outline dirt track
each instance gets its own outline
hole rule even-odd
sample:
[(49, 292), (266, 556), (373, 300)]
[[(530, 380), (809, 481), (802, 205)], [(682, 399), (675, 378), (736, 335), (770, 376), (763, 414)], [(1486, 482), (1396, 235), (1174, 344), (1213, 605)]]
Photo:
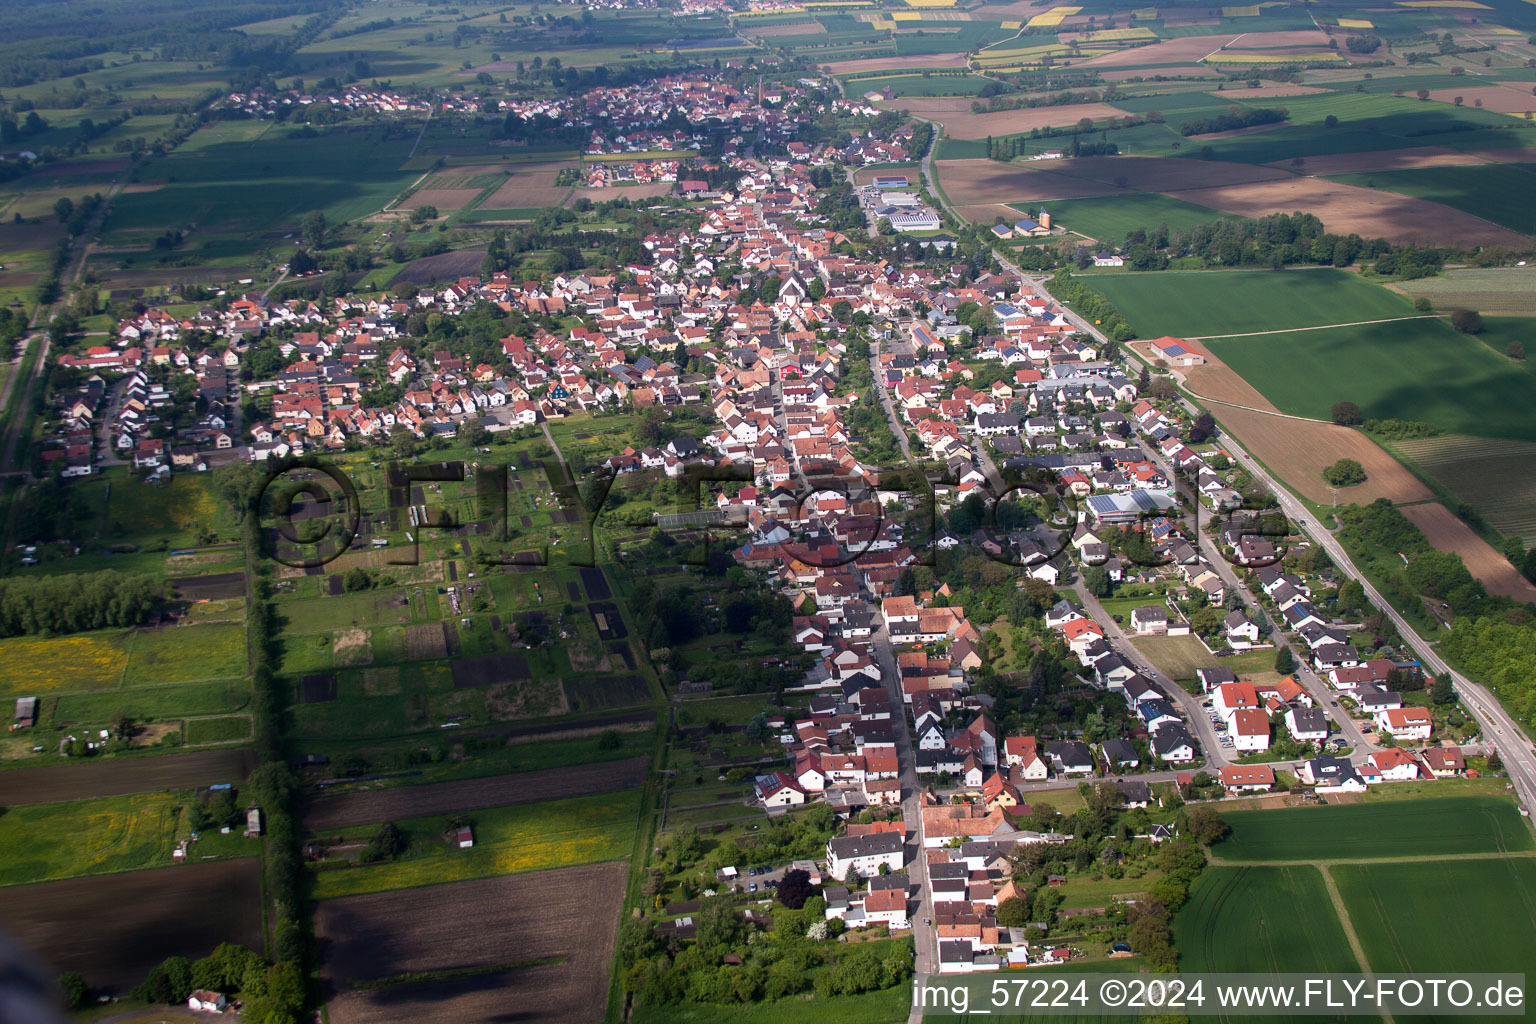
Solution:
[(259, 860), (253, 858), (212, 863), (201, 863), (5, 888), (5, 932), (41, 957), (54, 971), (77, 970), (90, 986), (121, 993), (142, 981), (150, 967), (175, 954), (195, 959), (208, 955), (220, 942), (235, 942), (260, 951), (263, 947)]
[(553, 769), (321, 797), (313, 801), (303, 817), (306, 827), (317, 834), (355, 825), (607, 792), (637, 786), (643, 781), (649, 758), (635, 758)]
[(213, 784), (243, 782), (254, 765), (254, 752), (248, 749), (218, 749), (191, 753), (129, 759), (109, 759), (75, 765), (21, 768), (0, 772), (0, 806), (13, 806), (196, 788)]
[[(464, 1021), (537, 1021), (555, 1024), (588, 1024), (603, 1017), (627, 866), (621, 861), (331, 900), (322, 903), (315, 919), (332, 1024), (457, 1024)], [(352, 989), (351, 981), (387, 978), (406, 973), (523, 962), (558, 957), (555, 964), (368, 990)]]

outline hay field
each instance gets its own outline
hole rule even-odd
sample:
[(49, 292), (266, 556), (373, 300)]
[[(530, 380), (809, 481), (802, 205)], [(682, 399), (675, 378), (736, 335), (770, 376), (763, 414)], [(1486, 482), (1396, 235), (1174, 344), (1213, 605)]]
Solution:
[(1517, 245), (1527, 242), (1524, 235), (1440, 204), (1384, 192), (1312, 178), (1299, 177), (1284, 181), (1254, 182), (1167, 192), (1173, 197), (1253, 219), (1271, 214), (1305, 210), (1319, 217), (1333, 233), (1386, 238), (1395, 242), (1417, 242), (1429, 245), (1463, 244), (1467, 245), (1490, 244)]
[(1519, 573), (1507, 560), (1443, 505), (1436, 501), (1402, 508), (1403, 514), (1420, 529), (1435, 548), (1459, 555), (1473, 576), (1482, 581), (1489, 592), (1510, 597), (1520, 602), (1536, 601), (1536, 588)]
[(1423, 472), (1446, 487), (1454, 496), (1476, 508), (1486, 522), (1501, 534), (1519, 536), (1530, 546), (1536, 543), (1536, 444), (1513, 440), (1498, 440), (1460, 435), (1393, 442), (1393, 447)]

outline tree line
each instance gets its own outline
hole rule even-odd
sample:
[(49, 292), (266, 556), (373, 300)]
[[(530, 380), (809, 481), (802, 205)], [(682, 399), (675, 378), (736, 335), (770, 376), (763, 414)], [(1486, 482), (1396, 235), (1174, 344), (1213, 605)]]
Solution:
[(27, 576), (0, 578), (0, 636), (67, 634), (106, 628), (127, 628), (145, 623), (160, 607), (159, 587), (152, 576), (138, 574), (126, 575), (110, 569), (99, 572), (48, 576)]

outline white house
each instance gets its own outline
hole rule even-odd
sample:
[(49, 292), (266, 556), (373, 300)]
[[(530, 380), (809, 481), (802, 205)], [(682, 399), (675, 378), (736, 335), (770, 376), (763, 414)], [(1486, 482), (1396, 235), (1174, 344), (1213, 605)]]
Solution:
[(1292, 708), (1286, 712), (1285, 719), (1287, 730), (1294, 739), (1301, 743), (1312, 742), (1320, 743), (1327, 740), (1329, 732), (1329, 722), (1325, 712), (1318, 708)]
[(759, 777), (755, 781), (755, 790), (759, 800), (767, 807), (785, 807), (803, 805), (806, 800), (806, 792), (792, 779), (782, 771)]
[(1378, 730), (1389, 734), (1398, 741), (1421, 742), (1429, 739), (1433, 724), (1431, 716), (1427, 709), (1415, 707), (1406, 707), (1386, 710), (1377, 713), (1375, 720)]
[(198, 989), (192, 992), (188, 999), (188, 1008), (194, 1011), (200, 1011), (221, 1013), (229, 1006), (226, 996), (221, 993)]
[(897, 833), (885, 832), (863, 836), (846, 836), (829, 839), (826, 848), (826, 860), (831, 877), (844, 878), (851, 866), (859, 875), (866, 877), (878, 874), (882, 863), (892, 872), (900, 871), (903, 865), (903, 837)]
[(1269, 720), (1262, 711), (1253, 709), (1241, 709), (1233, 713), (1230, 727), (1234, 749), (1240, 752), (1255, 752), (1267, 750), (1270, 744), (1270, 733)]

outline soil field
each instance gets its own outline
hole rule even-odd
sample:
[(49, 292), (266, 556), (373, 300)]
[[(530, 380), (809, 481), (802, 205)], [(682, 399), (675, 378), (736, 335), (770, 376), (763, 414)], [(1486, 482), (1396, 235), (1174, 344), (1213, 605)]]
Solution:
[(1040, 128), (1071, 126), (1086, 118), (1097, 122), (1124, 116), (1123, 111), (1102, 102), (1041, 107), (982, 114), (971, 114), (968, 103), (963, 111), (934, 112), (931, 117), (943, 125), (947, 135), (956, 138), (973, 140), (1021, 133)]
[[(616, 862), (325, 901), (319, 908), (316, 925), (325, 979), (329, 1018), (335, 1024), (430, 1024), (453, 1021), (531, 1020), (585, 1024), (603, 1017), (627, 866)], [(554, 964), (367, 990), (351, 989), (352, 982), (419, 973), (523, 963), (558, 958)]]
[(0, 807), (201, 788), (214, 784), (244, 782), (254, 764), (254, 752), (243, 749), (222, 750), (129, 759), (100, 760), (78, 765), (20, 768), (0, 772)]
[(40, 956), (54, 971), (77, 970), (91, 987), (121, 993), (142, 981), (149, 968), (173, 954), (195, 959), (208, 955), (220, 942), (235, 942), (260, 951), (263, 947), (259, 860), (251, 859), (195, 864), (6, 888), (5, 929), (11, 937)]
[(570, 191), (570, 186), (555, 186), (555, 179), (561, 169), (581, 166), (576, 162), (565, 161), (556, 163), (523, 165), (515, 168), (511, 176), (481, 204), (484, 208), (497, 210), (539, 208), (559, 205)]
[(1093, 179), (1108, 184), (1115, 184), (1123, 179), (1127, 190), (1169, 193), (1178, 190), (1268, 182), (1287, 177), (1286, 173), (1273, 168), (1171, 157), (1122, 157), (1088, 157), (1052, 162), (1055, 173)]
[[(898, 70), (932, 68), (956, 68), (968, 66), (964, 55), (950, 54), (895, 56), (834, 61), (817, 65), (829, 73), (841, 75), (884, 70)], [(851, 87), (857, 87), (856, 81)]]
[(425, 285), (437, 282), (453, 282), (464, 276), (477, 276), (486, 251), (477, 249), (455, 251), (427, 257), (413, 261), (404, 268), (392, 279), (394, 284), (405, 283)]
[(958, 207), (1038, 200), (1051, 200), (1104, 195), (1115, 190), (1111, 186), (1044, 169), (1065, 167), (1069, 161), (1060, 160), (1010, 165), (984, 159), (936, 160), (934, 167), (940, 184), (952, 203)]
[(1527, 88), (1519, 88), (1513, 84), (1430, 90), (1430, 100), (1454, 104), (1459, 96), (1467, 107), (1480, 106), (1484, 109), (1502, 113), (1521, 114), (1536, 110), (1536, 96)]
[(1100, 77), (1107, 81), (1122, 81), (1130, 79), (1148, 77), (1154, 74), (1166, 77), (1197, 78), (1217, 78), (1221, 74), (1209, 66), (1199, 65), (1186, 65), (1184, 66), (1159, 67), (1152, 71), (1138, 69), (1110, 70), (1101, 72)]
[(1308, 175), (1322, 175), (1409, 169), (1434, 166), (1457, 166), (1483, 162), (1481, 158), (1469, 153), (1431, 146), (1356, 153), (1326, 154), (1306, 157), (1304, 169)]
[(1449, 435), (1441, 437), (1393, 442), (1393, 447), (1423, 472), (1444, 486), (1458, 499), (1472, 505), (1495, 530), (1506, 536), (1521, 536), (1529, 546), (1536, 543), (1536, 443), (1508, 440), (1499, 441), (1462, 435)]
[(1305, 210), (1320, 218), (1331, 232), (1338, 234), (1357, 233), (1364, 237), (1383, 237), (1395, 242), (1417, 242), (1433, 245), (1460, 244), (1525, 244), (1525, 235), (1443, 205), (1381, 191), (1310, 178), (1297, 178), (1287, 180), (1247, 183), (1166, 192), (1173, 197), (1247, 217), (1258, 218), (1269, 214)]
[(1304, 498), (1318, 505), (1332, 503), (1332, 491), (1321, 476), (1323, 470), (1345, 456), (1359, 461), (1369, 477), (1364, 483), (1340, 492), (1341, 499), (1365, 504), (1383, 497), (1394, 502), (1422, 501), (1433, 497), (1433, 493), (1398, 462), (1359, 431), (1329, 423), (1301, 419), (1213, 404), (1211, 411), (1225, 430), (1233, 434), (1253, 456)]
[(623, 760), (481, 778), (322, 797), (312, 801), (303, 818), (307, 829), (317, 834), (356, 825), (568, 797), (588, 795), (635, 787), (642, 782), (649, 759), (639, 757)]
[(1510, 597), (1522, 603), (1536, 601), (1536, 588), (1519, 573), (1508, 561), (1447, 508), (1437, 501), (1403, 508), (1402, 513), (1420, 529), (1435, 548), (1459, 555), (1473, 576), (1481, 580), (1490, 593)]
[(1182, 37), (1148, 45), (1114, 52), (1091, 58), (1073, 66), (1089, 68), (1119, 68), (1161, 65), (1182, 65), (1199, 61), (1236, 39), (1239, 35), (1229, 34)]
[(456, 211), (473, 201), (480, 193), (480, 189), (422, 189), (417, 191), (398, 205), (397, 209), (412, 210), (422, 206), (432, 206), (441, 211)]

